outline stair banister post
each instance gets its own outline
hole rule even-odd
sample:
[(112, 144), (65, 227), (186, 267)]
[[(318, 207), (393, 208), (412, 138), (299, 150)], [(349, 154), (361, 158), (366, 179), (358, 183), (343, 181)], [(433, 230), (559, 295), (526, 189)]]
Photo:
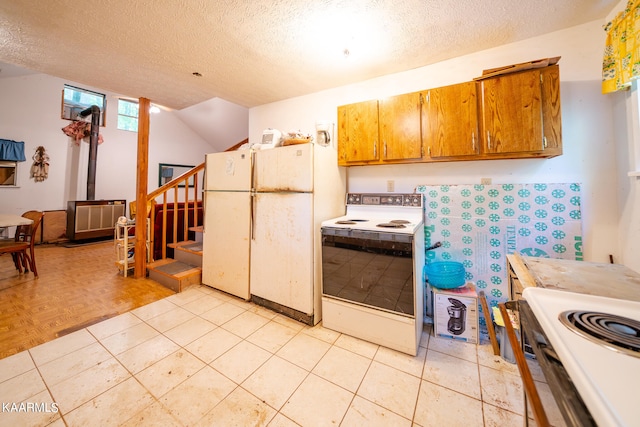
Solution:
[(148, 183), (148, 154), (149, 142), (150, 100), (146, 98), (139, 98), (138, 136), (137, 157), (136, 203), (136, 221), (134, 255), (134, 278), (141, 278), (146, 277), (147, 260), (146, 253), (147, 230), (146, 223)]

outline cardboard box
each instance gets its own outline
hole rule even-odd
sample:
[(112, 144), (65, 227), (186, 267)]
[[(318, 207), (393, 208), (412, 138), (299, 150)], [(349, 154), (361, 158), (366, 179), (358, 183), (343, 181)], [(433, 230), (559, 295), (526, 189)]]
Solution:
[(474, 343), (478, 343), (479, 338), (478, 329), (478, 299), (475, 287), (472, 283), (468, 283), (464, 286), (459, 288), (446, 290), (442, 289), (433, 288), (434, 308), (434, 331), (437, 336)]

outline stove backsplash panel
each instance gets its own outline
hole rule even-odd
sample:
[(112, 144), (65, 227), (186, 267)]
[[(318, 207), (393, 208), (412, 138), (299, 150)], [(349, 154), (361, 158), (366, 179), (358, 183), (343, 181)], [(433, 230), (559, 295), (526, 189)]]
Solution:
[(491, 307), (508, 299), (506, 255), (517, 251), (524, 255), (575, 260), (582, 260), (581, 191), (579, 183), (557, 183), (553, 184), (443, 185), (419, 185), (416, 191), (425, 194), (425, 244), (427, 248), (438, 242), (442, 243), (441, 247), (427, 252), (427, 262), (446, 260), (460, 261), (465, 265), (468, 280), (474, 282), (479, 291), (483, 289)]

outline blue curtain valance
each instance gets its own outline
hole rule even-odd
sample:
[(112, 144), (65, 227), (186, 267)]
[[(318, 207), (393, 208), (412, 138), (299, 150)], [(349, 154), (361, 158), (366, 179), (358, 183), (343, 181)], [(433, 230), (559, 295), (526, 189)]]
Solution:
[(0, 139), (0, 160), (11, 161), (26, 161), (24, 150), (24, 142), (13, 141), (13, 140)]

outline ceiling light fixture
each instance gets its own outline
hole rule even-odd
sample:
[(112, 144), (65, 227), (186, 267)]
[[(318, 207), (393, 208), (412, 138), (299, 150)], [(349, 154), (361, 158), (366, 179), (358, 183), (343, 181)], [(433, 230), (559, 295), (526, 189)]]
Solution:
[(345, 59), (349, 58), (350, 54), (350, 52), (348, 48), (346, 48), (343, 50), (343, 54), (345, 58)]

